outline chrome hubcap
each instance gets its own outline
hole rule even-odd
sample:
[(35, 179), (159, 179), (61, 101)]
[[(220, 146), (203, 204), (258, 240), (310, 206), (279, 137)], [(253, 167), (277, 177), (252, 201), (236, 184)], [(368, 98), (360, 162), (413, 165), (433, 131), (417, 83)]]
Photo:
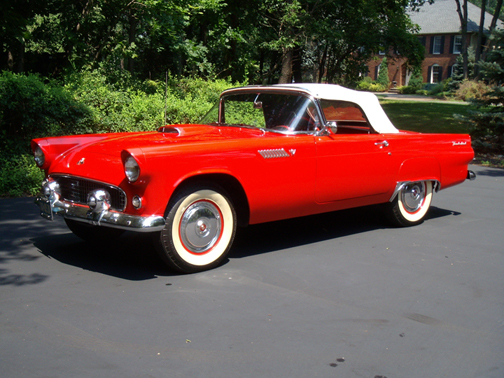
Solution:
[(180, 237), (186, 249), (191, 252), (200, 254), (209, 251), (217, 242), (221, 234), (222, 226), (222, 218), (219, 210), (212, 202), (204, 201), (199, 201), (192, 204), (185, 210), (180, 223)]
[(415, 212), (421, 208), (423, 204), (425, 196), (425, 183), (421, 182), (412, 183), (405, 186), (401, 191), (401, 200), (406, 211), (411, 212), (411, 213)]

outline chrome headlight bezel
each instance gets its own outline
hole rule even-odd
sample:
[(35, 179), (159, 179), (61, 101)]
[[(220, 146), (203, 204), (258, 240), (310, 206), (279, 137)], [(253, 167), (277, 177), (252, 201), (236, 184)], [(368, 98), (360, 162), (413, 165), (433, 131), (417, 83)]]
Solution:
[(34, 159), (38, 167), (42, 167), (44, 165), (45, 161), (45, 155), (43, 150), (42, 149), (38, 144), (33, 151)]
[(124, 171), (126, 176), (129, 181), (133, 183), (134, 182), (139, 178), (140, 174), (140, 167), (138, 163), (134, 157), (132, 156), (128, 156), (124, 162)]

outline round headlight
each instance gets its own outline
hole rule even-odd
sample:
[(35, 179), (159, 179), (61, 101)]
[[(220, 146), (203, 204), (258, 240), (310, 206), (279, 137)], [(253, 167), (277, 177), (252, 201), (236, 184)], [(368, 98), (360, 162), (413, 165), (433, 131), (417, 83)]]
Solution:
[(45, 157), (44, 153), (40, 147), (40, 146), (37, 145), (33, 152), (34, 154), (34, 159), (36, 163), (39, 167), (42, 167), (45, 161)]
[(129, 156), (126, 160), (124, 164), (125, 174), (130, 182), (135, 182), (138, 178), (140, 174), (140, 168), (138, 164), (135, 159), (131, 156)]

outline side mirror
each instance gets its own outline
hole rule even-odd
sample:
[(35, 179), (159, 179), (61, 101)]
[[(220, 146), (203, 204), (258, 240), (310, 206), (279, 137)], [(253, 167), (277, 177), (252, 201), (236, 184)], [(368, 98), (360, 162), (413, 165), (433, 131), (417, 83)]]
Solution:
[(331, 133), (336, 134), (337, 134), (337, 129), (338, 129), (336, 121), (327, 121), (325, 125), (326, 129), (330, 130)]

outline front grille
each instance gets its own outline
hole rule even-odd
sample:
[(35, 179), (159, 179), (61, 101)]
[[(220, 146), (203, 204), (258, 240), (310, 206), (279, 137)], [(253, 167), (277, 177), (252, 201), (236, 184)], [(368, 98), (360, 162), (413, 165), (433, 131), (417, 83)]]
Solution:
[(88, 193), (99, 188), (105, 190), (110, 194), (111, 200), (111, 210), (122, 211), (126, 208), (126, 195), (123, 190), (115, 186), (100, 182), (91, 180), (68, 176), (53, 176), (53, 179), (59, 183), (62, 199), (67, 201), (86, 205)]

